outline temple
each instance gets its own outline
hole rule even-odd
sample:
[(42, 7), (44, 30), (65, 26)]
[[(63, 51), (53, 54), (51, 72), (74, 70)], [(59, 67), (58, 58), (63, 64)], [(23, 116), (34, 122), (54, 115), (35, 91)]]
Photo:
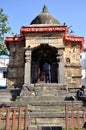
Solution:
[[(55, 18), (50, 14), (46, 6), (44, 6), (42, 12), (34, 18), (28, 26), (22, 26), (20, 30), (20, 34), (12, 37), (6, 37), (5, 42), (6, 45), (9, 51), (9, 63), (7, 73), (7, 84), (8, 88), (6, 90), (6, 94), (2, 93), (2, 91), (0, 91), (0, 93), (1, 97), (5, 95), (4, 99), (3, 101), (7, 102), (6, 101), (10, 102), (9, 97), (12, 97), (11, 102), (13, 98), (13, 102), (9, 105), (12, 107), (27, 106), (28, 108), (28, 129), (31, 130), (62, 130), (62, 128), (66, 128), (67, 123), (65, 123), (65, 119), (66, 120), (68, 121), (66, 117), (65, 118), (66, 112), (66, 106), (81, 106), (79, 107), (84, 106), (83, 102), (77, 101), (75, 97), (77, 89), (81, 88), (82, 82), (82, 69), (80, 61), (80, 55), (83, 50), (84, 46), (84, 37), (82, 37), (78, 36), (73, 33), (71, 33), (68, 26), (64, 24), (63, 25)], [(70, 121), (70, 122), (69, 126), (74, 124), (74, 120)], [(76, 121), (77, 123), (76, 112), (74, 116)], [(72, 120), (73, 118), (73, 111), (72, 113)], [(7, 99), (6, 95), (8, 95)], [(15, 118), (13, 115), (13, 119)], [(72, 126), (70, 129), (74, 127)], [(47, 69), (44, 68), (49, 68)], [(47, 71), (44, 70), (49, 70)], [(78, 116), (79, 118), (79, 113)], [(20, 121), (21, 123), (21, 118)]]
[(69, 88), (73, 87), (77, 87), (81, 86), (82, 83), (81, 78), (82, 77), (81, 73), (80, 54), (84, 47), (84, 38), (76, 35), (69, 32), (67, 25), (63, 25), (49, 13), (47, 8), (48, 7), (44, 6), (42, 12), (31, 21), (30, 25), (26, 26), (22, 26), (20, 30), (20, 34), (12, 37), (6, 37), (5, 42), (6, 45), (10, 53), (9, 61), (8, 72), (7, 84), (9, 88), (16, 88), (14, 87), (22, 88), (22, 87), (34, 85), (39, 84), (47, 84), (45, 81), (45, 74), (43, 68), (43, 66), (46, 62), (50, 64), (51, 69), (50, 71), (51, 79), (50, 84), (56, 84), (65, 85)]

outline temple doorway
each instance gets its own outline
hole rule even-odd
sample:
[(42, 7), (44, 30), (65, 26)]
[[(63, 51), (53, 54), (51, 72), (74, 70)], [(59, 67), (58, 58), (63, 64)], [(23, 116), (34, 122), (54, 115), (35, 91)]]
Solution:
[(47, 44), (43, 44), (39, 46), (38, 47), (33, 49), (32, 51), (31, 62), (31, 83), (42, 83), (40, 82), (46, 83), (46, 81), (44, 69), (43, 67), (45, 63), (48, 63), (50, 66), (50, 76), (49, 74), (50, 78), (50, 83), (58, 83), (58, 66), (57, 53), (57, 49), (54, 47), (52, 47)]
[[(38, 68), (38, 82), (46, 82), (46, 83), (48, 82), (51, 83), (51, 62), (50, 59), (45, 58), (39, 61), (39, 68)], [(44, 67), (46, 67), (47, 70), (46, 70), (46, 73), (45, 73), (45, 68)], [(48, 74), (48, 77), (46, 77), (46, 73)], [(47, 66), (47, 65), (49, 65)], [(49, 66), (49, 68), (48, 67)], [(48, 78), (48, 79), (47, 79)], [(46, 81), (47, 80), (47, 81)]]

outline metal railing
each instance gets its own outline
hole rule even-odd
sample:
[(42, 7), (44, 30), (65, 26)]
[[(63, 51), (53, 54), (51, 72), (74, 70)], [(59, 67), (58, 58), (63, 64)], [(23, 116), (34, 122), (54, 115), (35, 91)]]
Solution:
[(86, 108), (84, 107), (67, 107), (66, 105), (65, 109), (65, 113), (66, 123), (66, 130), (70, 130), (71, 128), (71, 130), (78, 129), (79, 130), (84, 128), (85, 130), (86, 128)]
[(21, 107), (17, 108), (0, 108), (0, 129), (9, 130), (9, 129), (14, 130), (16, 129), (21, 130), (22, 129), (27, 130), (28, 126), (28, 119), (29, 121), (28, 116), (28, 108), (27, 107), (23, 108), (25, 107)]

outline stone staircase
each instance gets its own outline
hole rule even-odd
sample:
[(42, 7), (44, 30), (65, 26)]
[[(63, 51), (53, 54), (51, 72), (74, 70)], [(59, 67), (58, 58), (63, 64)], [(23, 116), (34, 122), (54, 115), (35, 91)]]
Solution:
[(34, 130), (37, 129), (37, 126), (51, 126), (49, 125), (55, 126), (59, 126), (59, 125), (65, 128), (65, 107), (68, 106), (72, 106), (76, 107), (86, 106), (86, 104), (82, 104), (84, 103), (82, 101), (72, 100), (74, 99), (70, 96), (76, 92), (76, 88), (75, 90), (71, 89), (71, 91), (67, 89), (66, 85), (58, 84), (48, 84), (40, 83), (42, 84), (27, 85), (25, 85), (20, 95), (20, 96), (17, 97), (15, 101), (9, 103), (9, 106), (12, 107), (17, 107), (24, 106), (22, 107), (28, 106), (29, 114), (29, 130), (31, 127), (31, 130), (34, 129)]
[(49, 125), (55, 126), (59, 126), (59, 125), (63, 127), (64, 129), (65, 127), (65, 107), (68, 106), (80, 107), (84, 104), (80, 101), (66, 101), (62, 99), (60, 99), (56, 96), (57, 97), (53, 96), (37, 96), (33, 97), (29, 96), (31, 97), (24, 97), (15, 101), (17, 102), (14, 104), (12, 104), (12, 106), (16, 104), (19, 106), (28, 106), (29, 114), (29, 127), (35, 126), (34, 127), (42, 125), (40, 126), (51, 126)]
[(78, 101), (75, 99), (71, 98), (72, 93), (74, 96), (74, 92), (76, 92), (76, 90), (75, 90), (70, 93), (66, 86), (67, 85), (57, 84), (47, 84), (41, 83), (43, 84), (37, 84), (29, 86), (29, 85), (25, 87), (20, 96), (20, 98), (16, 99), (15, 104), (11, 104), (13, 105), (12, 106), (16, 104), (17, 105), (20, 106), (28, 106), (29, 112), (29, 125), (31, 129), (33, 125), (34, 130), (36, 126), (47, 126), (51, 125), (55, 126), (59, 126), (59, 125), (65, 128), (65, 107), (68, 106), (80, 107), (84, 105), (85, 106), (86, 106), (82, 101)]

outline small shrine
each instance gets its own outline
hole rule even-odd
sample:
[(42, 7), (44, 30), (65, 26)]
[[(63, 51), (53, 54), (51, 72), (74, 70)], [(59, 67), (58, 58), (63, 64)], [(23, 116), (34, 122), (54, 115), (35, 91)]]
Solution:
[(20, 34), (12, 37), (6, 37), (5, 42), (6, 45), (10, 53), (9, 60), (8, 72), (7, 83), (9, 88), (14, 88), (16, 87), (21, 88), (22, 86), (36, 84), (43, 84), (41, 83), (47, 84), (45, 79), (45, 75), (43, 67), (46, 62), (50, 65), (50, 80), (49, 84), (60, 84), (65, 85), (69, 87), (77, 87), (81, 86), (82, 82), (81, 77), (82, 77), (81, 73), (80, 54), (84, 47), (84, 38), (76, 35), (72, 33), (69, 33), (67, 24), (61, 25), (61, 23), (49, 13), (47, 8), (48, 7), (44, 6), (42, 12), (31, 21), (30, 25), (26, 26), (22, 26), (20, 30)]
[[(66, 129), (66, 126), (70, 126), (71, 128), (69, 129), (73, 128), (74, 121), (77, 122), (76, 113), (76, 111), (74, 116), (75, 118), (73, 122), (73, 110), (72, 112), (72, 116), (70, 121), (69, 122), (72, 125), (68, 125), (65, 121), (66, 119), (68, 123), (66, 116), (64, 115), (70, 115), (70, 113), (66, 114), (67, 108), (66, 110), (66, 106), (84, 106), (83, 102), (81, 102), (77, 101), (75, 97), (76, 91), (82, 84), (82, 68), (80, 62), (80, 55), (83, 50), (84, 46), (84, 37), (81, 37), (69, 32), (68, 27), (67, 25), (63, 24), (63, 25), (55, 18), (50, 14), (46, 6), (44, 6), (42, 12), (34, 18), (28, 26), (22, 26), (20, 30), (20, 34), (12, 37), (6, 37), (5, 42), (10, 54), (9, 57), (9, 63), (7, 71), (7, 85), (6, 94), (2, 93), (2, 90), (0, 94), (5, 95), (4, 101), (9, 98), (7, 97), (6, 99), (7, 92), (11, 92), (8, 96), (12, 97), (11, 100), (13, 101), (10, 106), (15, 107), (23, 106), (28, 108), (28, 118), (29, 120), (28, 125), (28, 129), (31, 130), (45, 130), (49, 129), (50, 130), (55, 130), (53, 129), (59, 130)], [(20, 122), (22, 121), (20, 117), (23, 117), (19, 115)], [(20, 113), (24, 111), (22, 109)]]

